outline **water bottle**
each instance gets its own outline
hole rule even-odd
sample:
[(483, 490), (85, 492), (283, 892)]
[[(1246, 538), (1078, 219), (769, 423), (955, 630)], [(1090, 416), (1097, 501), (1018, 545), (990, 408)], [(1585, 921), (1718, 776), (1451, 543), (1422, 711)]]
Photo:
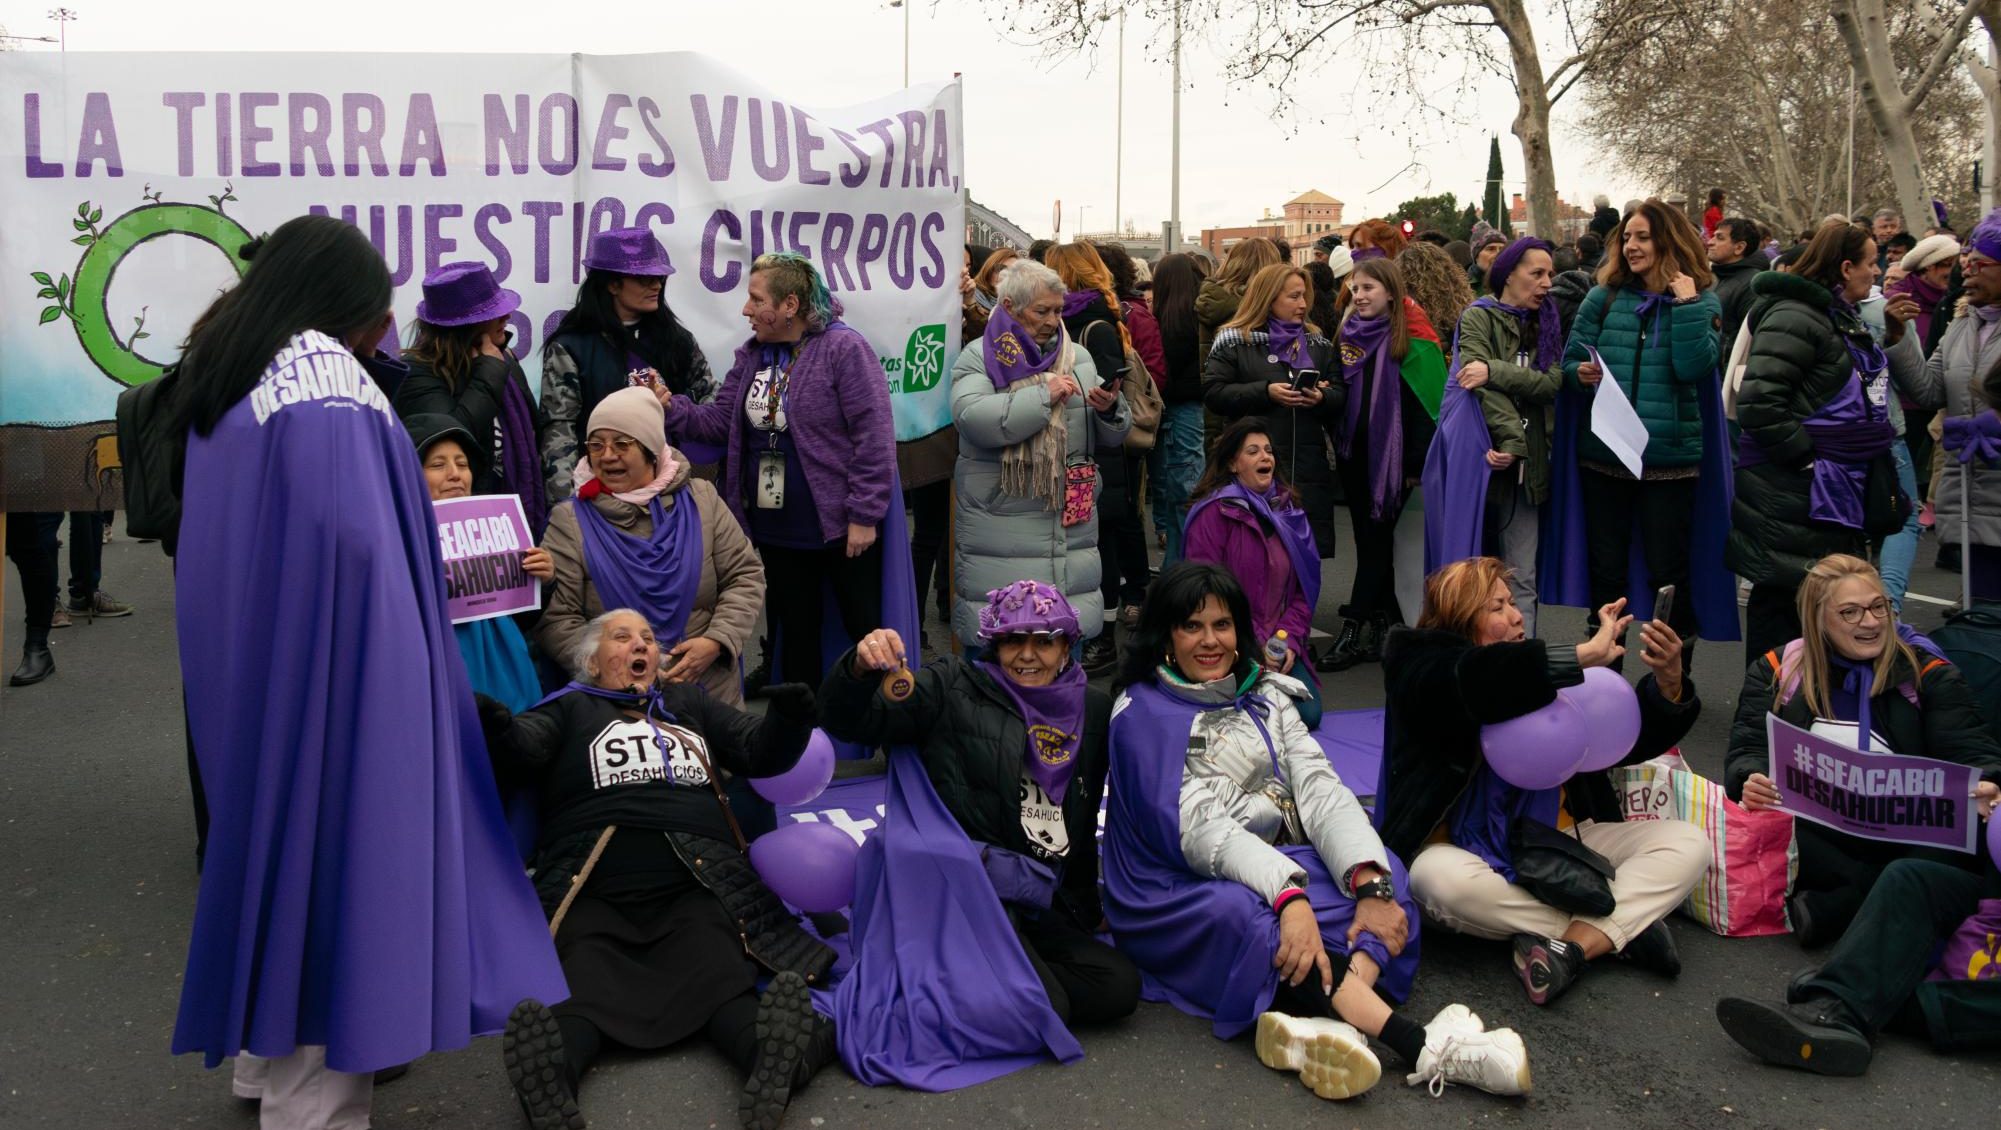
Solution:
[(1277, 671), (1283, 668), (1288, 648), (1286, 630), (1280, 628), (1266, 644), (1264, 650), (1265, 667), (1273, 671)]

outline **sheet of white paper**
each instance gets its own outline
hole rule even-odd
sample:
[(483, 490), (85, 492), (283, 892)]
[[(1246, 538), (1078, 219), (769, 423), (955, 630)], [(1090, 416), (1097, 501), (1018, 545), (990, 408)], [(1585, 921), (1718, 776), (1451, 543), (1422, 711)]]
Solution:
[(1648, 442), (1648, 434), (1644, 424), (1602, 358), (1595, 349), (1589, 349), (1590, 360), (1599, 368), (1601, 375), (1591, 409), (1591, 430), (1612, 452), (1637, 479), (1642, 473), (1642, 454)]

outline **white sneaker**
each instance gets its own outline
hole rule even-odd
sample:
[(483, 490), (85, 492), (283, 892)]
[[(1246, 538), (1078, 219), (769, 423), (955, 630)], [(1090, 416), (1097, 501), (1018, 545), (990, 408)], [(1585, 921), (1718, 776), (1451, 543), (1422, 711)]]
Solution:
[(1274, 1011), (1260, 1015), (1254, 1040), (1259, 1061), (1274, 1069), (1297, 1072), (1302, 1082), (1321, 1098), (1339, 1100), (1359, 1095), (1371, 1088), (1381, 1077), (1381, 1066), (1361, 1032), (1345, 1022), (1324, 1018), (1296, 1018)]
[(1427, 1043), (1414, 1072), (1407, 1076), (1408, 1085), (1427, 1084), (1433, 1096), (1441, 1095), (1446, 1084), (1467, 1084), (1496, 1095), (1525, 1095), (1531, 1090), (1531, 1074), (1524, 1045), (1516, 1033), (1506, 1028), (1487, 1032), (1470, 1032), (1458, 1029), (1443, 1031), (1427, 1028)]
[(1434, 1037), (1451, 1034), (1477, 1034), (1485, 1031), (1484, 1023), (1480, 1017), (1463, 1004), (1454, 1003), (1444, 1006), (1425, 1027), (1428, 1045)]

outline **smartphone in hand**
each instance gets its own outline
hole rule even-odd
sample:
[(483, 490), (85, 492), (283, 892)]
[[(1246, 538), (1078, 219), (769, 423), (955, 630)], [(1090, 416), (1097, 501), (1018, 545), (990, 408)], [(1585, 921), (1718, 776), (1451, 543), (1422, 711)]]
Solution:
[(1291, 384), (1293, 391), (1303, 393), (1320, 385), (1321, 375), (1319, 370), (1311, 368), (1304, 368), (1294, 372)]
[(1672, 611), (1676, 595), (1676, 586), (1670, 584), (1661, 586), (1656, 590), (1652, 619), (1671, 624)]

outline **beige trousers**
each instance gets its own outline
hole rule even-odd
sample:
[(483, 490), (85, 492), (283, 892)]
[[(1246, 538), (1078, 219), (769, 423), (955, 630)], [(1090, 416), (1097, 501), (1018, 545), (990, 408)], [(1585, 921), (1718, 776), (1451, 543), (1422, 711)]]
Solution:
[(1481, 858), (1453, 844), (1426, 846), (1408, 868), (1409, 890), (1427, 914), (1451, 930), (1478, 937), (1502, 940), (1520, 932), (1559, 938), (1574, 920), (1603, 931), (1617, 951), (1684, 901), (1709, 864), (1712, 851), (1705, 835), (1692, 824), (1674, 819), (1600, 824), (1588, 820), (1576, 828), (1584, 844), (1608, 859), (1617, 870), (1610, 885), (1617, 907), (1606, 917), (1578, 917), (1538, 901), (1524, 889), (1506, 881)]

